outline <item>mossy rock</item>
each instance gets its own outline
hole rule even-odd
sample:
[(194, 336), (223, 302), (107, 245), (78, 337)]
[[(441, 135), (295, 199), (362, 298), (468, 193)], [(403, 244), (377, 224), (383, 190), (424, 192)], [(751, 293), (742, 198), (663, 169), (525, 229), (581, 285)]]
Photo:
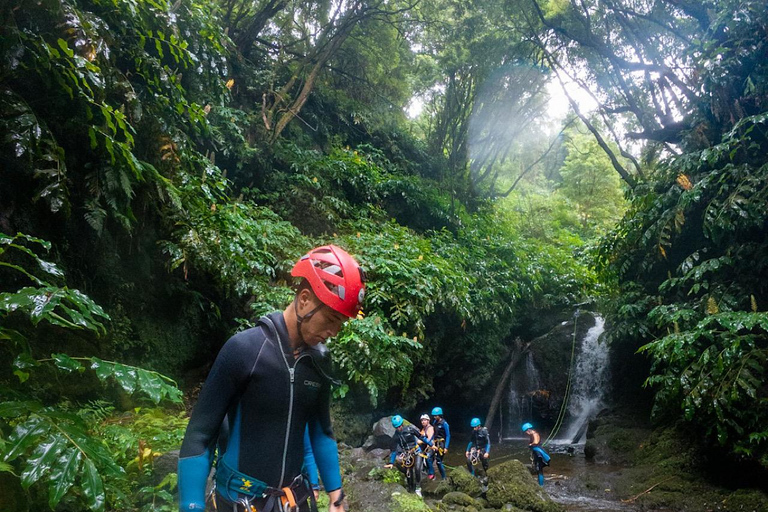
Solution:
[(482, 489), (478, 479), (471, 475), (467, 470), (462, 467), (448, 469), (447, 477), (452, 489), (459, 492), (476, 498), (482, 494)]
[(471, 507), (480, 508), (476, 506), (478, 505), (475, 499), (468, 495), (461, 492), (456, 491), (446, 494), (442, 499), (443, 504), (448, 505), (456, 505), (464, 507)]
[(393, 504), (392, 512), (430, 512), (430, 509), (420, 497), (414, 494), (397, 492), (392, 494), (392, 506)]
[(768, 494), (758, 490), (746, 489), (741, 489), (734, 492), (723, 501), (722, 504), (725, 510), (732, 511), (755, 512), (768, 512)]
[(489, 469), (488, 473), (489, 483), (486, 495), (489, 505), (494, 508), (502, 508), (508, 504), (521, 509), (536, 512), (563, 512), (563, 507), (551, 501), (549, 497), (541, 488), (531, 475), (529, 469), (518, 460), (510, 460)]

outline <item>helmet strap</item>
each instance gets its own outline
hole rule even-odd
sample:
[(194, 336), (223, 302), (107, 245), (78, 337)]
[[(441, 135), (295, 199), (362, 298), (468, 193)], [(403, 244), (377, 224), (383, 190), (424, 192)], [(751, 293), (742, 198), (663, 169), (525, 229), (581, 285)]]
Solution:
[(294, 308), (296, 319), (297, 332), (300, 343), (305, 343), (301, 330), (301, 326), (304, 321), (310, 319), (315, 313), (321, 309), (325, 304), (321, 303), (316, 307), (312, 310), (303, 316), (299, 314), (298, 301), (298, 294), (294, 299)]

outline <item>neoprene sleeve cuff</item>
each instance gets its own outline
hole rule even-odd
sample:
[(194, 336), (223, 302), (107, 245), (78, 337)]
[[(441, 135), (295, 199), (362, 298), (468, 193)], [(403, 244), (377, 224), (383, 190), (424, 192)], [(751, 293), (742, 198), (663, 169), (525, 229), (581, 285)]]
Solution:
[(338, 455), (338, 447), (336, 442), (333, 438), (326, 435), (318, 425), (316, 428), (310, 428), (310, 436), (312, 436), (312, 448), (317, 468), (326, 490), (335, 490), (341, 488), (342, 484)]
[(209, 450), (207, 450), (199, 456), (179, 458), (178, 467), (179, 511), (200, 510), (205, 510), (205, 491), (208, 475), (210, 471), (211, 459)]
[(319, 488), (319, 484), (318, 471), (310, 440), (308, 427), (305, 428), (304, 441), (304, 469), (308, 477), (310, 483), (313, 489)]

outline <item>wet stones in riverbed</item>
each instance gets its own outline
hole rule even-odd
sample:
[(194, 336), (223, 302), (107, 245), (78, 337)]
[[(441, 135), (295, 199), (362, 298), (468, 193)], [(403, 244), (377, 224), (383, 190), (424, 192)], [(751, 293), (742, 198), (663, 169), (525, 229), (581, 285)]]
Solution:
[(562, 506), (552, 501), (530, 473), (529, 469), (518, 460), (511, 460), (492, 467), (488, 470), (489, 485), (486, 495), (489, 506), (496, 509), (503, 509), (508, 504), (515, 508), (521, 509), (533, 512), (560, 512), (564, 510)]

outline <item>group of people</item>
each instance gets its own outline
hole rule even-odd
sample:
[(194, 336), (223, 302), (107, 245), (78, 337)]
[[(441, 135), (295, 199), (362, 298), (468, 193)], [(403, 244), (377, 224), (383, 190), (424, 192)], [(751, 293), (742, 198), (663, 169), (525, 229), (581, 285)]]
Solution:
[[(191, 416), (181, 448), (178, 469), (180, 511), (205, 510), (208, 502), (214, 509), (230, 512), (316, 512), (318, 473), (330, 498), (329, 512), (343, 512), (344, 497), (337, 448), (330, 420), (331, 380), (325, 341), (338, 333), (345, 321), (358, 316), (364, 299), (366, 275), (355, 259), (335, 244), (312, 249), (294, 265), (291, 275), (301, 280), (291, 303), (283, 310), (263, 316), (253, 328), (235, 334), (222, 347), (205, 382)], [(434, 477), (434, 466), (445, 479), (443, 458), (450, 446), (450, 430), (441, 408), (437, 407), (421, 417), (421, 430), (406, 424), (400, 415), (393, 417), (397, 446), (389, 462), (396, 463), (398, 453), (412, 453), (415, 467), (414, 480), (419, 483), (421, 466), (426, 466), (429, 479)], [(472, 461), (477, 458), (487, 470), (490, 444), (487, 431), (476, 417), (471, 422), (474, 434), (466, 450), (469, 470), (474, 473)], [(205, 494), (212, 465), (216, 467), (213, 490)], [(416, 457), (423, 459), (421, 464), (415, 464)]]
[(450, 443), (450, 428), (448, 422), (444, 419), (442, 408), (435, 406), (432, 410), (432, 420), (427, 413), (420, 416), (421, 429), (417, 429), (413, 424), (406, 423), (402, 416), (398, 415), (392, 416), (391, 421), (395, 430), (392, 440), (392, 447), (389, 464), (384, 467), (393, 467), (396, 463), (398, 468), (406, 474), (406, 479), (410, 490), (421, 496), (420, 482), (422, 475), (422, 470), (426, 469), (428, 479), (435, 479), (434, 466), (437, 466), (440, 475), (443, 480), (446, 476), (443, 458), (448, 451)]
[[(427, 413), (420, 416), (421, 429), (417, 429), (413, 424), (407, 423), (400, 414), (392, 416), (392, 425), (395, 429), (389, 463), (384, 466), (390, 468), (396, 465), (405, 474), (409, 490), (421, 496), (420, 480), (425, 469), (430, 480), (434, 478), (434, 465), (437, 465), (442, 479), (446, 477), (443, 457), (447, 453), (450, 442), (450, 428), (443, 416), (442, 408), (436, 406), (432, 411), (432, 420)], [(472, 418), (470, 422), (471, 432), (470, 438), (465, 450), (466, 464), (471, 475), (476, 476), (475, 467), (479, 464), (487, 475), (491, 446), (490, 436), (487, 428), (483, 426), (480, 418)], [(538, 476), (539, 485), (544, 486), (543, 469), (549, 465), (550, 457), (543, 448), (540, 434), (534, 429), (532, 423), (524, 423), (520, 429), (528, 436), (533, 470)], [(481, 480), (484, 489), (487, 485), (487, 476)]]

